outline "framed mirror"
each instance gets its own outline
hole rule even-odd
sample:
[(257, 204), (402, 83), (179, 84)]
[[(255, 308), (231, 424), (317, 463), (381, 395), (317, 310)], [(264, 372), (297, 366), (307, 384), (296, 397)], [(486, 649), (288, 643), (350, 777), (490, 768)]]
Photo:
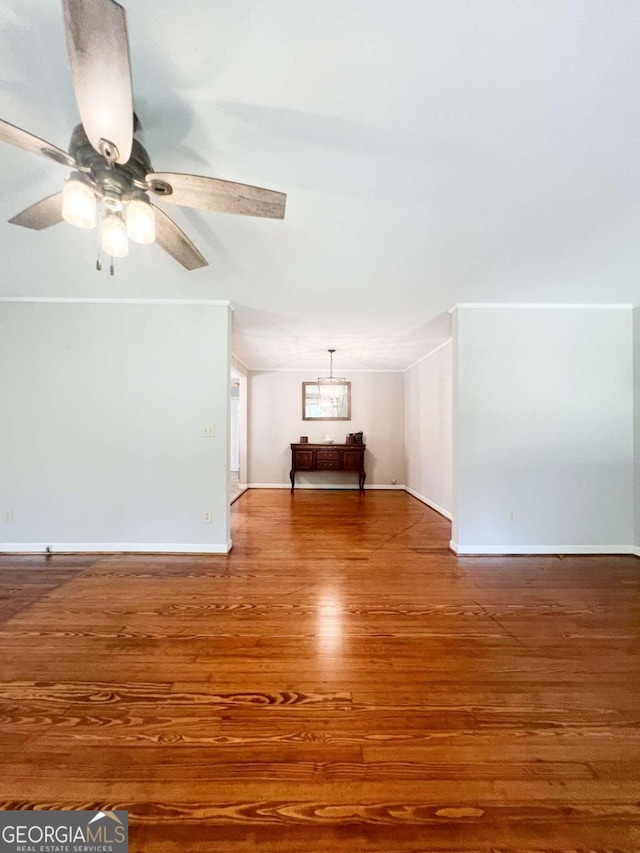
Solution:
[(351, 382), (302, 382), (302, 420), (320, 420), (324, 421), (351, 420)]

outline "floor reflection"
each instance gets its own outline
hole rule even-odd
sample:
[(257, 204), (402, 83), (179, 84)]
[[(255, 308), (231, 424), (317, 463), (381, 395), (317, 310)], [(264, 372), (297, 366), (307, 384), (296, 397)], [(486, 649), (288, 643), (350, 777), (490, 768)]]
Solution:
[(341, 650), (343, 634), (343, 610), (339, 596), (333, 592), (328, 592), (321, 596), (318, 611), (318, 650), (322, 653), (334, 653)]

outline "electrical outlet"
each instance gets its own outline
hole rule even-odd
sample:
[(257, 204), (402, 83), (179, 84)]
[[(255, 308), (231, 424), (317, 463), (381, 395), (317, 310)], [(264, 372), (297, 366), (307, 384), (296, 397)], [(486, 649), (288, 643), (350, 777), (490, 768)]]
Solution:
[(211, 438), (215, 437), (215, 425), (210, 425), (203, 427), (202, 436), (205, 437), (211, 437)]
[(507, 519), (508, 523), (517, 523), (517, 514), (515, 511), (511, 511), (508, 515)]
[(203, 523), (212, 523), (212, 520), (213, 514), (211, 510), (208, 510), (203, 512), (203, 514), (202, 519)]
[(391, 479), (391, 484), (394, 485), (398, 484), (397, 483), (396, 477)]
[(8, 523), (13, 522), (13, 509), (6, 509), (2, 511), (2, 521)]

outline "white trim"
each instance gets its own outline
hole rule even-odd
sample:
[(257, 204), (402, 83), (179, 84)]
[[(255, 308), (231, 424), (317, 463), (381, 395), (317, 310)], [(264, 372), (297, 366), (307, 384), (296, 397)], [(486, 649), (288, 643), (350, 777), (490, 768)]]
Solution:
[(590, 310), (611, 309), (617, 309), (628, 310), (633, 308), (632, 304), (625, 303), (609, 304), (597, 304), (593, 303), (583, 304), (560, 303), (556, 304), (550, 303), (458, 303), (450, 309), (448, 313), (453, 314), (460, 308), (505, 309), (503, 308), (518, 309), (586, 309)]
[[(242, 359), (241, 359), (231, 351), (231, 357), (247, 371), (250, 372), (251, 370)], [(235, 368), (231, 365), (232, 369), (236, 369), (237, 372), (237, 368)], [(246, 375), (245, 378), (247, 378)]]
[(365, 490), (397, 490), (404, 491), (407, 487), (403, 484), (372, 484), (368, 486), (366, 485), (364, 486)]
[(476, 556), (546, 555), (621, 555), (633, 553), (631, 545), (586, 545), (582, 546), (570, 545), (550, 545), (546, 546), (540, 545), (518, 546), (505, 545), (499, 546), (461, 546), (451, 540), (450, 547), (457, 555)]
[(147, 305), (196, 305), (223, 306), (231, 308), (231, 303), (227, 300), (194, 300), (182, 299), (114, 298), (89, 298), (71, 297), (67, 298), (59, 297), (0, 297), (0, 303), (42, 303), (65, 304), (124, 304)]
[[(296, 483), (295, 490), (303, 489), (320, 490), (343, 490), (358, 491), (357, 485), (340, 484), (324, 484)], [(247, 488), (252, 489), (291, 489), (291, 484), (277, 483), (250, 483)], [(403, 491), (406, 487), (400, 484), (373, 484), (364, 486), (364, 490), (396, 490)]]
[(631, 550), (631, 554), (635, 555), (635, 556), (640, 558), (640, 547), (637, 547), (633, 546)]
[[(296, 368), (280, 368), (258, 367), (246, 368), (252, 372), (264, 373), (283, 372), (306, 373), (325, 374), (327, 371), (326, 364), (324, 367)], [(340, 369), (339, 373), (403, 373), (406, 368), (384, 369), (355, 369), (346, 367)]]
[(421, 357), (416, 361), (403, 370), (403, 372), (406, 372), (433, 355), (442, 349), (446, 346), (452, 343), (452, 338), (449, 338), (448, 340), (442, 343), (432, 350), (425, 355)]
[(0, 543), (0, 554), (15, 553), (163, 553), (188, 554), (227, 554), (232, 548), (232, 539), (225, 544), (125, 543)]
[[(291, 484), (286, 484), (282, 483), (278, 484), (260, 483), (249, 483), (246, 488), (253, 489), (291, 489)], [(296, 488), (301, 488), (303, 487), (297, 484)]]
[(431, 501), (408, 486), (405, 486), (405, 491), (437, 512), (450, 521), (452, 520), (452, 514), (447, 510), (435, 503)]

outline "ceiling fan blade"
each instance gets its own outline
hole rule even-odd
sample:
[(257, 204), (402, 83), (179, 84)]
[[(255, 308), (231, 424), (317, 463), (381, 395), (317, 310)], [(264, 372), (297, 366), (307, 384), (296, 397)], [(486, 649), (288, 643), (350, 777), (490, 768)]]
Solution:
[[(93, 148), (118, 163), (125, 164), (130, 158), (133, 135), (133, 104), (126, 15), (123, 8), (113, 0), (63, 0), (67, 45), (75, 96), (82, 123)], [(109, 142), (112, 146), (111, 152), (105, 151)]]
[(32, 153), (44, 155), (50, 159), (67, 166), (73, 167), (77, 164), (71, 155), (51, 144), (5, 121), (0, 119), (0, 141), (15, 145), (17, 147)]
[(38, 231), (49, 227), (63, 221), (62, 212), (62, 192), (58, 192), (30, 206), (9, 220), (10, 223)]
[(156, 243), (188, 270), (195, 270), (209, 264), (178, 225), (157, 206), (152, 205), (155, 214), (156, 236)]
[[(153, 173), (146, 176), (146, 181), (150, 184), (153, 191), (168, 202), (190, 207), (228, 213), (278, 219), (284, 219), (287, 194), (257, 187), (206, 177), (186, 174), (166, 173)], [(165, 184), (172, 188), (170, 193), (162, 190)]]

